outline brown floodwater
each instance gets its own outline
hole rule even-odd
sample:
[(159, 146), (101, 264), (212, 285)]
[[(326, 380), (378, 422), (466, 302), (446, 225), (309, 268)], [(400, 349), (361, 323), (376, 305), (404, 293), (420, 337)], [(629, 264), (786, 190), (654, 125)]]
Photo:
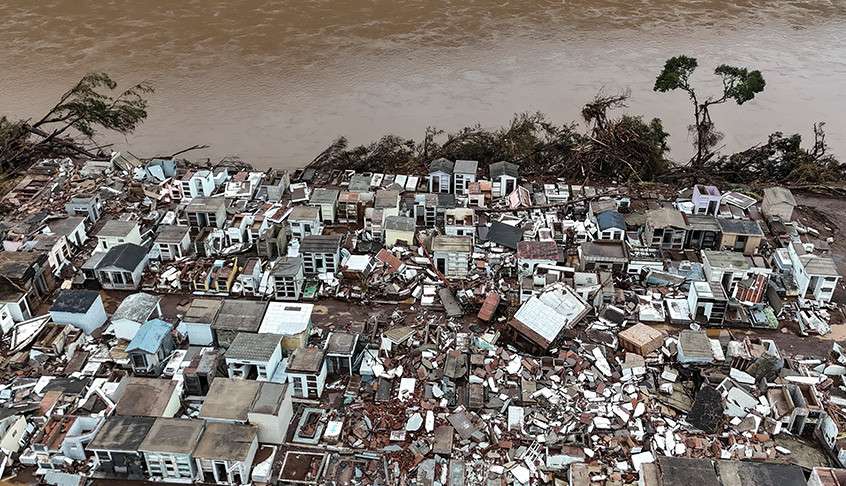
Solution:
[(810, 135), (813, 121), (827, 121), (828, 141), (840, 156), (846, 153), (846, 0), (494, 0), (373, 0), (294, 0), (290, 1), (154, 0), (3, 0), (0, 11), (0, 115), (37, 116), (86, 71), (104, 70), (124, 84), (150, 80), (158, 90), (150, 99), (149, 119), (136, 133), (110, 141), (142, 157), (170, 153), (193, 144), (208, 144), (212, 147), (191, 157), (239, 156), (260, 166), (294, 167), (307, 162), (337, 136), (346, 135), (354, 143), (364, 143), (389, 133), (418, 139), (429, 125), (451, 130), (477, 122), (489, 128), (506, 123), (516, 111), (543, 111), (556, 121), (577, 120), (581, 105), (600, 90), (632, 89), (628, 111), (662, 118), (672, 135), (673, 156), (680, 161), (691, 154), (687, 132), (691, 110), (684, 95), (652, 93), (653, 80), (666, 58), (683, 52), (700, 60), (696, 83), (704, 91), (718, 88), (710, 72), (721, 62), (762, 69), (768, 84), (764, 93), (743, 107), (723, 105), (711, 111), (729, 150), (749, 146), (775, 130)]

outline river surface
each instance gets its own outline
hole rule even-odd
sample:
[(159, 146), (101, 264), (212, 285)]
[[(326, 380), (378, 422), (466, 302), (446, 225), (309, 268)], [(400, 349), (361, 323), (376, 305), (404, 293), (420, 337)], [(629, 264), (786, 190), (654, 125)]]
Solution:
[(683, 161), (692, 153), (687, 132), (691, 110), (684, 95), (652, 93), (654, 79), (666, 58), (683, 53), (700, 59), (695, 81), (702, 94), (718, 88), (711, 73), (717, 64), (728, 63), (761, 69), (768, 83), (764, 94), (742, 107), (725, 105), (711, 109), (715, 124), (724, 131), (726, 151), (753, 145), (775, 130), (810, 136), (813, 121), (827, 121), (827, 140), (838, 155), (846, 156), (846, 0), (515, 0), (481, 1), (381, 0), (377, 1), (317, 0), (270, 1), (154, 0), (2, 0), (0, 8), (0, 113), (30, 118), (41, 115), (63, 91), (87, 71), (104, 70), (124, 84), (147, 80), (156, 86), (146, 123), (133, 134), (108, 140), (140, 156), (168, 154), (194, 144), (210, 144), (210, 149), (189, 154), (192, 158), (238, 156), (259, 166), (296, 167), (308, 162), (334, 138), (344, 134), (354, 143), (366, 143), (388, 133), (419, 139), (428, 125), (451, 130), (477, 122), (487, 127), (503, 125), (517, 111), (543, 111), (556, 121), (577, 120), (581, 106), (599, 91), (632, 90), (628, 111), (662, 118), (672, 137), (673, 158)]

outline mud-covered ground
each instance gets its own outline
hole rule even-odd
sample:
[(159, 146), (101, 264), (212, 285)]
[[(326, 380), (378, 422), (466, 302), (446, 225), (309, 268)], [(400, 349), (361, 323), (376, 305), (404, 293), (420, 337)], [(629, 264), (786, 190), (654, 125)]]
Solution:
[[(413, 324), (418, 315), (425, 313), (427, 319), (439, 320), (435, 317), (439, 312), (435, 309), (426, 309), (420, 306), (363, 304), (355, 302), (345, 302), (333, 299), (322, 299), (315, 303), (313, 319), (315, 327), (326, 332), (362, 326), (373, 314), (381, 314), (383, 322), (398, 308), (405, 314), (404, 325)], [(820, 240), (825, 241), (831, 237), (830, 251), (842, 275), (846, 275), (846, 200), (828, 197), (796, 194), (800, 207), (795, 217), (799, 222), (820, 232)], [(831, 334), (822, 337), (814, 336), (805, 337), (797, 335), (793, 329), (782, 329), (778, 331), (758, 330), (731, 330), (736, 339), (745, 335), (774, 339), (785, 353), (809, 356), (822, 356), (829, 353), (832, 341), (846, 342), (846, 324), (833, 324)], [(164, 295), (161, 303), (164, 318), (174, 320), (184, 313), (191, 299), (190, 295)], [(113, 312), (127, 292), (108, 292), (104, 301), (107, 312)], [(846, 287), (842, 280), (834, 299), (846, 309)], [(464, 320), (467, 328), (471, 322), (478, 324), (474, 312), (469, 312)], [(832, 321), (846, 322), (846, 315), (840, 310)]]
[(800, 205), (799, 220), (805, 224), (814, 228), (821, 232), (822, 237), (832, 237), (831, 250), (831, 255), (836, 262), (841, 275), (846, 275), (846, 200), (837, 198), (798, 194), (797, 201)]
[[(846, 275), (846, 200), (830, 197), (805, 194), (796, 194), (797, 201), (800, 205), (796, 219), (805, 225), (820, 231), (820, 240), (827, 240), (831, 237), (830, 253), (836, 264), (841, 275)], [(846, 341), (846, 324), (833, 324), (831, 334), (820, 337), (813, 336), (807, 337), (798, 336), (792, 332), (779, 332), (777, 342), (782, 349), (788, 353), (799, 353), (809, 355), (823, 355), (829, 352), (832, 341), (841, 342)], [(840, 316), (835, 316), (837, 321), (846, 322), (846, 316), (842, 311), (846, 304), (846, 287), (841, 279), (833, 300), (841, 305)]]

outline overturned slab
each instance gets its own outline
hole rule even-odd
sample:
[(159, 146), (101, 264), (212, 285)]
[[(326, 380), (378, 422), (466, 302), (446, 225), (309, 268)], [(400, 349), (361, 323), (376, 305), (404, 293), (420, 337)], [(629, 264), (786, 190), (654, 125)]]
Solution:
[(664, 332), (642, 323), (641, 322), (618, 333), (619, 341), (623, 348), (630, 352), (645, 356), (657, 350), (663, 345), (666, 335)]

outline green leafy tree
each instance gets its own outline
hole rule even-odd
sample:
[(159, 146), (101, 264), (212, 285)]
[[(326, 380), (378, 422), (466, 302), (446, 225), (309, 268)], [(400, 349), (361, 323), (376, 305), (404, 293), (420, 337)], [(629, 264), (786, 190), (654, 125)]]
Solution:
[[(12, 121), (4, 117), (0, 120), (0, 163), (6, 171), (14, 171), (26, 167), (37, 158), (56, 156), (75, 156), (94, 157), (90, 144), (100, 131), (116, 132), (125, 135), (134, 131), (147, 117), (147, 95), (154, 91), (149, 83), (139, 83), (115, 94), (118, 85), (107, 73), (95, 72), (86, 75), (70, 89), (63, 94), (55, 105), (42, 117), (36, 121), (26, 120)], [(90, 142), (88, 146), (82, 140)]]
[(654, 90), (660, 92), (681, 90), (687, 93), (694, 108), (694, 124), (690, 127), (695, 137), (696, 153), (691, 161), (693, 167), (700, 168), (714, 155), (714, 148), (721, 139), (723, 135), (716, 131), (710, 113), (710, 107), (732, 101), (741, 105), (753, 99), (764, 90), (766, 83), (760, 71), (720, 64), (715, 70), (715, 75), (721, 78), (723, 87), (721, 95), (709, 96), (703, 99), (699, 97), (691, 83), (691, 78), (698, 65), (697, 59), (682, 55), (669, 58), (655, 81)]

